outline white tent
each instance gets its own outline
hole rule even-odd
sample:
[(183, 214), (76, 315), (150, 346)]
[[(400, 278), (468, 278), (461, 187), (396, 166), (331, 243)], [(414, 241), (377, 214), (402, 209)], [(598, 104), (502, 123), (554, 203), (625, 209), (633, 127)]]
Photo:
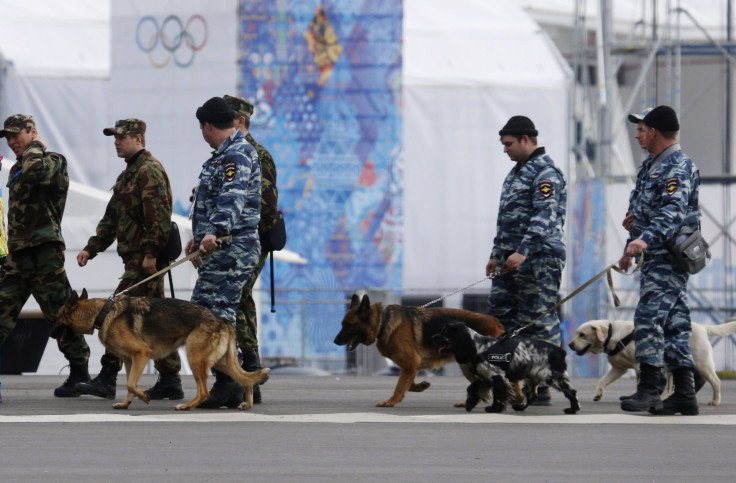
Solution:
[(458, 0), (449, 7), (443, 0), (405, 0), (404, 27), (404, 219), (405, 225), (403, 286), (411, 288), (459, 288), (483, 277), (493, 238), (502, 181), (514, 164), (503, 152), (497, 133), (510, 116), (519, 114), (531, 117), (540, 133), (539, 143), (563, 170), (567, 170), (568, 144), (568, 68), (542, 30), (517, 3), (498, 0)]

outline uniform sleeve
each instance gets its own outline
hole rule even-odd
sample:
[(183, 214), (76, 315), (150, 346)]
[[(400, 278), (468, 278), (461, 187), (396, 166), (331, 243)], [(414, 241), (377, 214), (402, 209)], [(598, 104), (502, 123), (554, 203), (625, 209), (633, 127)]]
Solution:
[(548, 168), (543, 170), (534, 178), (533, 193), (533, 210), (528, 229), (516, 251), (522, 255), (527, 256), (541, 251), (548, 235), (558, 221), (557, 210), (563, 185), (563, 181), (556, 169)]
[(661, 246), (674, 237), (685, 219), (688, 208), (688, 204), (693, 191), (689, 163), (676, 163), (664, 172), (657, 186), (658, 192), (653, 195), (660, 198), (660, 207), (657, 214), (652, 218), (640, 237), (647, 245), (656, 246)]
[(171, 229), (172, 197), (167, 176), (159, 165), (151, 163), (143, 165), (140, 170), (137, 182), (141, 194), (140, 196), (144, 227), (143, 236), (141, 240), (141, 246), (145, 256), (157, 257), (160, 247), (165, 246)]
[(99, 253), (104, 251), (116, 240), (118, 215), (116, 202), (113, 196), (108, 203), (102, 219), (98, 223), (96, 230), (96, 235), (90, 237), (84, 250), (90, 253), (90, 258), (94, 258)]
[(209, 222), (215, 231), (206, 230), (205, 233), (212, 233), (219, 237), (230, 234), (233, 227), (242, 214), (247, 202), (247, 195), (248, 183), (253, 167), (253, 163), (258, 161), (254, 149), (250, 156), (246, 153), (235, 151), (224, 157), (215, 175), (222, 176), (222, 184), (215, 204), (215, 208), (210, 216)]
[(53, 185), (58, 183), (58, 172), (63, 169), (65, 161), (63, 157), (55, 153), (50, 155), (44, 156), (44, 150), (40, 143), (34, 140), (23, 154), (22, 163), (22, 171), (19, 177), (19, 181), (31, 185)]

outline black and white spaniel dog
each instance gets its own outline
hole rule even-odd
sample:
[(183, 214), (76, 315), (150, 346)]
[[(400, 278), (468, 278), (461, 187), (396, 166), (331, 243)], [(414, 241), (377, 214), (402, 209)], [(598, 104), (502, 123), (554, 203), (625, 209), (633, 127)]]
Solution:
[(567, 414), (576, 414), (580, 409), (577, 393), (570, 385), (565, 358), (565, 350), (550, 343), (520, 336), (496, 338), (482, 335), (461, 323), (451, 323), (444, 327), (441, 332), (434, 337), (434, 343), (440, 347), (440, 351), (453, 352), (458, 363), (467, 365), (475, 379), (467, 389), (467, 397), (465, 408), (469, 412), (477, 405), (490, 388), (493, 393), (493, 404), (485, 408), (486, 412), (497, 413), (505, 410), (512, 384), (518, 381), (525, 381), (524, 393), (526, 401), (518, 401), (512, 405), (515, 410), (522, 411), (536, 399), (537, 386), (541, 383), (561, 391), (570, 402), (570, 407), (563, 410)]

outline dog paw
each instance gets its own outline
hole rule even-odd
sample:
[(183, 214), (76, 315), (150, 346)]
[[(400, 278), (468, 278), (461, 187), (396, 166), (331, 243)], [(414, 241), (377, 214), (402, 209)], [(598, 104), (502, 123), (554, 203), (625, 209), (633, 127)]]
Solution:
[(712, 400), (708, 402), (708, 405), (711, 406), (719, 406), (719, 402), (715, 401), (716, 400)]
[(528, 406), (526, 403), (516, 403), (512, 404), (513, 411), (521, 412), (525, 410)]
[(430, 383), (426, 381), (422, 381), (422, 382), (417, 384), (415, 383), (412, 384), (409, 390), (411, 392), (422, 392), (430, 387)]
[(453, 407), (459, 408), (463, 408), (466, 407), (466, 403), (463, 401), (458, 401), (460, 402), (455, 402), (453, 405)]
[(575, 414), (579, 411), (577, 409), (571, 408), (565, 408), (564, 411), (565, 414)]
[(505, 406), (500, 404), (493, 404), (493, 405), (485, 407), (485, 412), (490, 413), (500, 413), (505, 411)]
[(115, 403), (113, 406), (114, 409), (128, 409), (129, 405), (130, 404), (122, 403)]
[(396, 405), (388, 400), (385, 401), (381, 401), (376, 404), (376, 407), (393, 407)]
[(237, 408), (242, 411), (251, 409), (251, 404), (246, 401), (245, 401), (241, 403), (240, 403)]
[(187, 411), (191, 409), (191, 408), (186, 406), (186, 404), (179, 404), (174, 407), (175, 410), (180, 411)]
[(602, 394), (596, 394), (593, 399), (593, 401), (597, 402), (601, 400), (602, 396)]

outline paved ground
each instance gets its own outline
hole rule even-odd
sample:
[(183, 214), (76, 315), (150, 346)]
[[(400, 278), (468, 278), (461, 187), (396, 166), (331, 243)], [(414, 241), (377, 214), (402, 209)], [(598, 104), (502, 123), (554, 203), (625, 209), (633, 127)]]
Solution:
[[(465, 381), (457, 377), (429, 377), (432, 387), (422, 394), (411, 393), (396, 408), (376, 408), (374, 403), (390, 396), (396, 377), (306, 377), (275, 374), (263, 388), (264, 403), (245, 413), (234, 410), (197, 410), (181, 413), (173, 410), (174, 401), (153, 401), (149, 406), (136, 399), (127, 411), (112, 410), (112, 401), (87, 396), (76, 399), (56, 399), (51, 393), (65, 376), (0, 376), (4, 401), (0, 406), (0, 481), (174, 481), (189, 482), (222, 481), (274, 482), (377, 481), (425, 482), (494, 481), (733, 481), (736, 467), (736, 381), (723, 381), (722, 406), (706, 406), (711, 397), (709, 384), (700, 391), (701, 416), (656, 417), (646, 414), (627, 414), (619, 410), (618, 396), (634, 392), (635, 381), (623, 378), (612, 385), (598, 404), (591, 401), (597, 380), (574, 379), (583, 409), (578, 415), (563, 415), (567, 402), (555, 391), (551, 407), (533, 407), (522, 413), (486, 414), (481, 408), (469, 413), (451, 406), (453, 402), (464, 398)], [(185, 376), (185, 394), (194, 395), (193, 379)], [(155, 382), (154, 376), (144, 376), (141, 386), (147, 388)], [(118, 401), (124, 394), (124, 385), (118, 385)]]

